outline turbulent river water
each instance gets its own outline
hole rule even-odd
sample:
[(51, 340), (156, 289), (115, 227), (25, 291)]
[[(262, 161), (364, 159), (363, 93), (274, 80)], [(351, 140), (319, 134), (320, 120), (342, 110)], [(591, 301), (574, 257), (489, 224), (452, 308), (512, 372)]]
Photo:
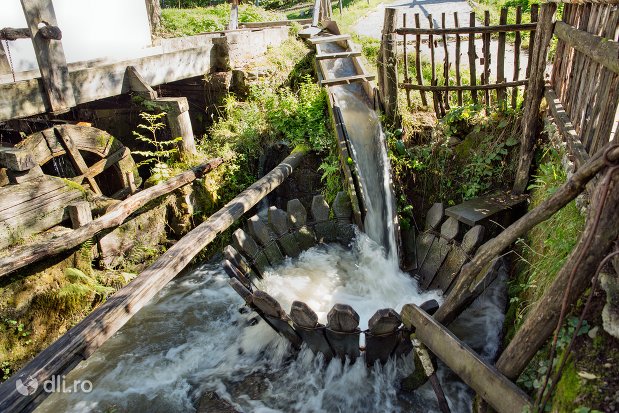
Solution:
[[(69, 386), (77, 380), (92, 382), (92, 392), (54, 393), (38, 408), (38, 412), (167, 412), (196, 411), (202, 394), (214, 391), (241, 412), (362, 412), (437, 411), (436, 399), (428, 383), (414, 394), (401, 394), (399, 382), (413, 371), (412, 356), (367, 368), (362, 358), (351, 364), (337, 359), (327, 362), (304, 347), (299, 353), (291, 352), (288, 343), (252, 313), (238, 311), (244, 303), (228, 285), (228, 277), (217, 262), (200, 266), (173, 281), (89, 359), (79, 364), (64, 380)], [(353, 245), (346, 249), (338, 245), (319, 245), (266, 272), (256, 286), (274, 296), (288, 312), (293, 300), (302, 300), (318, 313), (320, 322), (325, 323), (327, 313), (335, 303), (349, 304), (360, 314), (360, 328), (364, 329), (375, 310), (391, 307), (399, 312), (404, 304), (442, 298), (438, 292), (419, 293), (416, 281), (398, 269), (393, 217), (394, 205), (389, 186), (388, 160), (380, 123), (360, 85), (353, 84), (332, 88), (350, 135), (366, 197), (365, 234), (358, 233)], [(505, 303), (505, 272), (503, 268), (494, 284), (449, 327), (485, 358), (492, 358), (497, 350)], [(439, 376), (453, 413), (470, 411), (471, 391), (439, 362)], [(328, 66), (330, 73), (338, 77), (353, 74), (349, 59), (339, 59)]]

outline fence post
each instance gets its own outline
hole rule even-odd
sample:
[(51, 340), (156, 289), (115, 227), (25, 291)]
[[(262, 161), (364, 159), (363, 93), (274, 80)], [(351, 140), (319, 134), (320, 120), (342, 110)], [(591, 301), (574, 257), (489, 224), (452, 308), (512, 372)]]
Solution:
[(541, 7), (539, 20), (534, 39), (534, 47), (530, 55), (530, 75), (524, 104), (523, 125), (523, 133), (521, 142), (519, 162), (514, 185), (512, 192), (519, 194), (523, 193), (526, 189), (529, 178), (529, 172), (534, 154), (534, 145), (538, 130), (539, 114), (539, 108), (544, 90), (544, 75), (546, 64), (546, 59), (549, 45), (552, 38), (554, 27), (554, 14), (557, 7), (557, 3), (544, 3)]
[(228, 27), (229, 30), (237, 30), (238, 28), (238, 12), (239, 0), (231, 0), (231, 10), (230, 19)]
[(382, 52), (381, 61), (379, 64), (379, 76), (379, 87), (381, 91), (383, 103), (384, 103), (386, 115), (393, 120), (398, 112), (398, 84), (397, 61), (397, 33), (395, 33), (397, 25), (397, 10), (394, 8), (386, 8), (385, 13), (381, 44)]
[(58, 26), (53, 6), (51, 0), (21, 0), (22, 7), (31, 35), (33, 45), (47, 98), (46, 109), (52, 112), (63, 112), (76, 105), (72, 85), (69, 78), (69, 72), (61, 40), (46, 39), (39, 33), (41, 24), (49, 26)]

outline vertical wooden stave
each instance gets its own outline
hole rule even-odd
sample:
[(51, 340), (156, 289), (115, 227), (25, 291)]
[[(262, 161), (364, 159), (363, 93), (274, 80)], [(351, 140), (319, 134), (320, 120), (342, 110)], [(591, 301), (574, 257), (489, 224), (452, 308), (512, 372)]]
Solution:
[[(455, 69), (456, 85), (461, 87), (460, 59), (461, 48), (460, 39), (460, 35), (456, 33), (455, 58)], [(458, 106), (463, 106), (463, 93), (460, 89), (457, 92), (457, 98)], [(454, 11), (454, 26), (459, 29), (459, 24), (458, 13)]]
[[(484, 59), (484, 66), (483, 71), (482, 84), (490, 84), (490, 63), (491, 59), (490, 50), (490, 34), (482, 34), (483, 42), (483, 48), (482, 52)], [(491, 105), (490, 90), (486, 89), (484, 92), (485, 100), (485, 104), (487, 107)], [(490, 26), (490, 15), (489, 10), (485, 10), (484, 15), (484, 26)]]
[[(442, 38), (445, 57), (444, 55), (444, 66), (443, 70), (444, 76), (444, 85), (448, 87), (449, 85), (449, 57), (447, 41), (447, 36), (443, 33)], [(450, 91), (446, 90), (444, 100), (446, 110), (450, 108), (449, 101), (449, 92)], [(444, 29), (447, 28), (446, 23), (446, 13), (442, 13), (441, 18), (442, 26)]]
[[(497, 66), (497, 83), (504, 83), (506, 80), (504, 75), (505, 55), (506, 32), (499, 32), (498, 39)], [(507, 92), (506, 88), (497, 88), (497, 99), (498, 103), (501, 108), (506, 108), (506, 98)], [(507, 25), (507, 7), (502, 7), (500, 14), (500, 25)]]
[[(431, 34), (429, 34), (428, 39), (430, 51), (431, 65), (431, 86), (437, 86), (436, 73), (435, 57), (434, 42), (434, 36)], [(437, 117), (441, 118), (441, 112), (439, 108), (437, 96), (437, 91), (432, 93), (434, 104), (435, 112)], [(429, 25), (430, 29), (434, 28), (433, 19), (432, 15), (428, 13), (427, 19), (428, 17)]]
[[(476, 60), (475, 37), (475, 33), (470, 33), (468, 40), (468, 56), (469, 60), (470, 80), (470, 85), (475, 87), (477, 83), (476, 78)], [(471, 12), (469, 16), (469, 24), (471, 28), (474, 28), (476, 24), (475, 12)], [(478, 96), (476, 90), (472, 90), (471, 93), (472, 100), (474, 104), (478, 104)]]
[[(416, 43), (415, 59), (416, 73), (416, 77), (418, 85), (423, 85), (423, 77), (422, 70), (420, 53), (421, 47), (421, 36), (416, 34), (415, 45)], [(428, 104), (426, 96), (425, 91), (420, 91), (421, 100), (423, 105), (427, 106)], [(419, 15), (417, 12), (414, 17), (415, 21), (415, 27), (420, 29), (420, 20)]]
[[(403, 35), (403, 48), (404, 70), (404, 79), (405, 83), (410, 83), (410, 79), (408, 59), (407, 42), (407, 36), (405, 32)], [(410, 89), (406, 89), (407, 104), (409, 109), (411, 108), (411, 100)], [(407, 26), (407, 15), (405, 11), (403, 14), (403, 27), (406, 28)]]
[[(521, 34), (520, 30), (515, 32), (514, 51), (514, 70), (513, 81), (517, 81), (519, 78), (520, 60)], [(511, 107), (515, 109), (517, 105), (518, 91), (518, 87), (514, 87), (512, 90), (511, 101)], [(522, 7), (517, 5), (516, 12), (516, 24), (521, 24), (522, 18)]]

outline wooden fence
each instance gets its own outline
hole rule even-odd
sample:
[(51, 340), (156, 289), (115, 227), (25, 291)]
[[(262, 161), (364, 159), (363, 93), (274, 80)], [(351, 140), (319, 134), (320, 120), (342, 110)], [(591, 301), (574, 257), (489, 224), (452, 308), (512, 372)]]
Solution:
[(554, 34), (558, 39), (555, 58), (551, 74), (550, 84), (546, 86), (545, 95), (551, 112), (558, 127), (568, 144), (577, 166), (579, 166), (611, 140), (618, 141), (617, 130), (617, 111), (619, 100), (619, 15), (619, 6), (615, 4), (587, 4), (565, 4), (562, 21), (555, 22)]
[[(412, 19), (405, 13), (402, 17), (402, 26), (398, 27), (396, 9), (386, 9), (384, 40), (395, 35), (399, 36), (395, 41), (402, 44), (404, 82), (398, 84), (398, 88), (406, 90), (409, 107), (411, 100), (410, 94), (411, 90), (419, 91), (422, 103), (428, 105), (427, 92), (431, 93), (432, 102), (438, 118), (443, 116), (453, 102), (462, 107), (464, 91), (469, 92), (473, 103), (482, 102), (487, 105), (492, 105), (493, 101), (501, 105), (517, 106), (518, 88), (526, 85), (528, 81), (529, 66), (526, 67), (526, 75), (521, 78), (520, 73), (523, 57), (526, 53), (522, 47), (522, 32), (532, 32), (531, 40), (535, 31), (539, 7), (532, 4), (530, 12), (531, 23), (522, 23), (523, 11), (519, 5), (515, 10), (516, 24), (507, 24), (508, 8), (501, 9), (499, 25), (490, 25), (490, 13), (485, 11), (483, 25), (478, 25), (475, 12), (471, 12), (466, 23), (456, 11), (452, 16), (442, 13), (440, 27), (435, 27), (434, 17), (430, 14), (426, 16), (429, 27), (422, 27), (420, 14), (414, 14), (414, 28), (410, 24)], [(424, 84), (422, 60), (422, 47), (429, 47), (431, 77), (430, 84)], [(511, 64), (507, 52), (513, 54), (513, 73), (509, 81), (505, 73), (506, 63)], [(497, 38), (495, 57), (490, 52), (494, 34)], [(409, 62), (409, 46), (414, 47), (414, 63)], [(507, 42), (508, 33), (514, 33), (513, 49)], [(466, 44), (467, 62), (462, 62), (463, 44)], [(439, 43), (442, 44), (442, 62), (435, 56), (441, 52)], [(452, 25), (447, 23), (448, 17), (454, 17)], [(481, 66), (481, 74), (477, 74), (477, 67)], [(385, 62), (389, 61), (389, 56), (383, 56)], [(481, 57), (476, 53), (481, 49)], [(437, 75), (437, 70), (441, 71), (441, 76)], [(398, 55), (394, 60), (401, 60)], [(534, 47), (531, 41), (529, 48)], [(468, 66), (468, 77), (465, 71)]]

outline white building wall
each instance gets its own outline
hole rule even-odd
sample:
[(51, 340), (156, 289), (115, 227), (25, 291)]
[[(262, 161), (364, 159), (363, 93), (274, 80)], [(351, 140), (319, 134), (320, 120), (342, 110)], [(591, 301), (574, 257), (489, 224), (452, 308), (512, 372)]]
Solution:
[[(59, 26), (63, 34), (62, 42), (68, 63), (103, 58), (113, 59), (141, 56), (143, 49), (151, 46), (150, 30), (145, 0), (52, 0)], [(8, 42), (15, 72), (37, 69), (38, 68), (31, 40), (26, 38)], [(8, 27), (19, 28), (27, 27), (20, 0), (0, 0), (0, 28)], [(2, 41), (2, 47), (6, 50), (6, 43)]]

